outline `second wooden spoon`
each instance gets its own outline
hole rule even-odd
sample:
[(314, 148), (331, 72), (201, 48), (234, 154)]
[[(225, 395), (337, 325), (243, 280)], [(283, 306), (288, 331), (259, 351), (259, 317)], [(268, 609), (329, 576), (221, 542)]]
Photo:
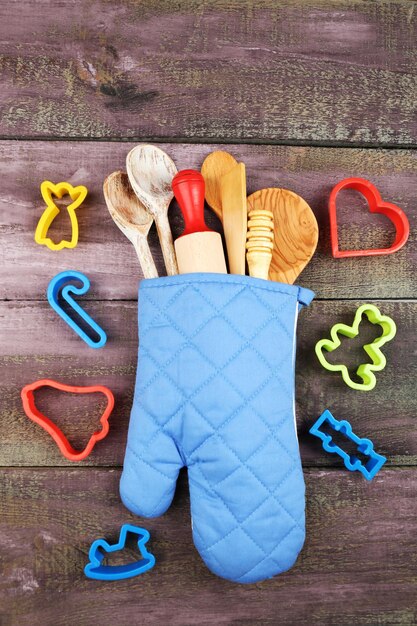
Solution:
[(174, 196), (172, 189), (172, 181), (177, 172), (175, 164), (165, 152), (153, 145), (141, 144), (132, 149), (127, 156), (126, 163), (127, 172), (130, 182), (135, 193), (155, 220), (165, 264), (168, 275), (178, 274), (178, 268), (174, 248), (172, 235), (168, 219), (168, 211), (170, 203)]
[(147, 241), (147, 236), (154, 219), (147, 211), (143, 205), (139, 200), (131, 187), (127, 174), (120, 171), (116, 171), (109, 175), (105, 180), (103, 186), (103, 190), (106, 203), (111, 216), (114, 222), (134, 246), (145, 278), (154, 278), (159, 276)]

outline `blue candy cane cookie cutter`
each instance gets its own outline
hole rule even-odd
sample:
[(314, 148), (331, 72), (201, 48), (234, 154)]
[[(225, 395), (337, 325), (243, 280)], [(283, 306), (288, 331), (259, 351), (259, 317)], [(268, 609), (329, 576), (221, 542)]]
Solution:
[[(331, 412), (326, 409), (312, 426), (309, 432), (322, 440), (323, 449), (328, 452), (337, 454), (343, 459), (345, 467), (350, 471), (359, 471), (368, 480), (372, 480), (377, 473), (386, 462), (386, 457), (375, 452), (373, 442), (366, 438), (360, 438), (353, 432), (351, 424), (346, 420), (340, 420), (335, 419)], [(356, 445), (358, 453), (370, 458), (367, 462), (363, 463), (357, 456), (348, 454), (332, 440), (332, 434), (321, 429), (324, 427), (335, 432), (339, 432)]]
[[(85, 575), (89, 578), (99, 580), (107, 580), (112, 581), (130, 578), (141, 574), (152, 568), (155, 564), (155, 557), (147, 551), (145, 545), (150, 538), (149, 532), (145, 529), (129, 524), (125, 524), (120, 528), (119, 541), (115, 544), (111, 545), (105, 539), (98, 539), (93, 542), (89, 551), (89, 563), (85, 566), (84, 571)], [(140, 560), (124, 565), (101, 565), (107, 555), (124, 549), (126, 544), (126, 539), (129, 532), (137, 535), (137, 545), (142, 557)]]
[[(47, 297), (50, 305), (67, 324), (92, 348), (100, 348), (104, 346), (107, 340), (107, 336), (105, 332), (79, 305), (71, 295), (81, 296), (88, 292), (90, 285), (89, 279), (83, 273), (73, 270), (68, 270), (58, 274), (50, 281), (47, 291)], [(82, 321), (83, 328), (62, 308), (60, 301), (65, 301), (69, 306)], [(80, 287), (70, 284), (71, 281), (76, 281), (81, 283)], [(86, 333), (87, 328), (92, 336)], [(93, 338), (96, 334), (97, 339)]]

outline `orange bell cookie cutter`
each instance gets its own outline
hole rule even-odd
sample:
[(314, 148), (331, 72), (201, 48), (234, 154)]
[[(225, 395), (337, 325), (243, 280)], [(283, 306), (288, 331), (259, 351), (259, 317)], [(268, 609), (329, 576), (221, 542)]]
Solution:
[[(73, 187), (70, 183), (62, 182), (55, 184), (49, 181), (42, 181), (40, 188), (42, 197), (47, 206), (39, 220), (36, 229), (34, 238), (36, 243), (47, 246), (51, 250), (57, 251), (66, 248), (74, 248), (78, 242), (79, 230), (77, 217), (75, 212), (85, 199), (89, 190), (83, 185)], [(46, 236), (53, 221), (60, 212), (60, 208), (56, 206), (53, 196), (59, 199), (65, 195), (69, 195), (72, 201), (67, 207), (70, 219), (72, 232), (70, 240), (62, 239), (59, 243), (54, 243), (51, 238)]]
[[(25, 386), (21, 392), (23, 407), (27, 417), (43, 428), (53, 439), (58, 446), (63, 456), (71, 461), (80, 461), (86, 458), (92, 451), (96, 443), (105, 438), (109, 431), (109, 423), (108, 421), (114, 407), (114, 397), (112, 392), (106, 387), (102, 385), (88, 386), (72, 386), (49, 379), (41, 379)], [(50, 419), (43, 414), (36, 406), (34, 396), (35, 391), (46, 386), (51, 387), (60, 391), (80, 394), (101, 393), (107, 398), (107, 405), (100, 419), (101, 429), (93, 433), (84, 449), (80, 451), (73, 448), (64, 434), (58, 426)]]

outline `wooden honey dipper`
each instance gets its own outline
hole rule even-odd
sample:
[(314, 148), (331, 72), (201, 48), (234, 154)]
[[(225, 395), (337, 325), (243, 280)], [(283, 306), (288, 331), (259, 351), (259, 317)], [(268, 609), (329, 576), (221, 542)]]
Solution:
[(272, 256), (274, 236), (274, 229), (273, 212), (266, 210), (258, 209), (249, 211), (249, 216), (246, 248), (247, 252), (246, 256), (248, 264), (250, 276), (267, 280)]

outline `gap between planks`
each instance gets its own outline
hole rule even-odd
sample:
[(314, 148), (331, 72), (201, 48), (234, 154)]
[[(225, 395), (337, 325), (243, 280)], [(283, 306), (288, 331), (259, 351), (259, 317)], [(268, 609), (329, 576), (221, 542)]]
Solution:
[[(96, 470), (123, 471), (123, 465), (108, 465), (92, 464), (80, 466), (67, 463), (67, 465), (63, 464), (59, 465), (13, 465), (0, 465), (0, 471), (13, 470), (27, 470), (31, 471), (44, 470), (61, 470), (65, 471), (72, 470)], [(307, 462), (302, 462), (302, 469), (311, 472), (343, 472), (355, 474), (359, 476), (358, 472), (351, 472), (342, 465), (338, 466), (328, 465), (324, 460), (323, 464)], [(389, 462), (393, 460), (388, 457), (388, 464), (384, 466), (385, 469), (398, 471), (408, 469), (413, 469), (417, 470), (417, 465), (413, 461), (413, 457), (409, 457), (409, 462)], [(180, 469), (183, 471), (188, 470), (188, 466), (184, 466)]]
[[(347, 301), (362, 302), (379, 302), (412, 303), (417, 303), (417, 298), (407, 298), (401, 297), (397, 298), (393, 297), (388, 298), (380, 297), (377, 298), (373, 297), (362, 298), (354, 297), (332, 298), (326, 298), (314, 297), (314, 303), (325, 302), (343, 302)], [(94, 302), (98, 303), (105, 302), (114, 302), (135, 303), (139, 300), (130, 298), (89, 298), (87, 294), (83, 299), (89, 302)], [(38, 302), (42, 303), (46, 302), (46, 298), (2, 298), (0, 296), (0, 302), (9, 302), (11, 303), (16, 302), (25, 303), (23, 302), (34, 303)], [(159, 278), (166, 278), (163, 276)]]
[(318, 148), (364, 149), (375, 150), (406, 150), (413, 151), (417, 149), (417, 143), (404, 143), (398, 144), (379, 142), (354, 142), (310, 140), (310, 141), (290, 139), (280, 140), (258, 137), (254, 138), (246, 137), (241, 138), (195, 137), (185, 137), (143, 136), (101, 137), (56, 136), (52, 135), (46, 136), (10, 136), (0, 135), (0, 141), (33, 142), (68, 142), (121, 143), (147, 143), (184, 144), (247, 145)]

